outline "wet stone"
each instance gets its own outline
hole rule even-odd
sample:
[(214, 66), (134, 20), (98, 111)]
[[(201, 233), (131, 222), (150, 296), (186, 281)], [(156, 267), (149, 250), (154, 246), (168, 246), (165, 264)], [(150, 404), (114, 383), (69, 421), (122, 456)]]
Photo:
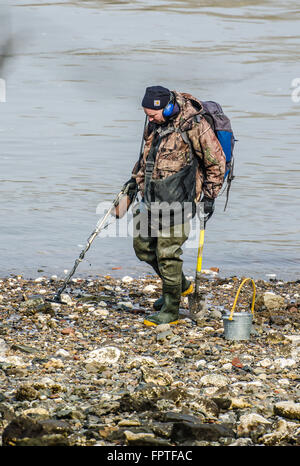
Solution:
[(235, 434), (233, 430), (225, 425), (219, 424), (193, 423), (189, 422), (179, 422), (174, 424), (171, 435), (171, 439), (177, 443), (193, 440), (197, 440), (216, 441), (222, 437), (227, 437), (234, 438)]
[(28, 445), (35, 446), (44, 446), (48, 444), (55, 445), (68, 445), (67, 435), (71, 432), (70, 426), (62, 421), (50, 420), (37, 421), (26, 417), (21, 416), (12, 420), (4, 430), (2, 437), (4, 447), (5, 446), (13, 446), (11, 445), (22, 446)]

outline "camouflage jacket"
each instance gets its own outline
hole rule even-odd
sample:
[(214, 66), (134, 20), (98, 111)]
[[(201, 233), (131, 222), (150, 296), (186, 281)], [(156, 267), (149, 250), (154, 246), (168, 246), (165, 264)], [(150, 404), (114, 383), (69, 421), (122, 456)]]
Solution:
[[(199, 158), (196, 180), (196, 202), (200, 201), (201, 193), (211, 198), (216, 198), (222, 186), (224, 178), (226, 158), (219, 142), (213, 130), (203, 116), (198, 123), (195, 118), (201, 111), (202, 107), (201, 102), (189, 94), (173, 92), (175, 95), (177, 103), (180, 109), (179, 113), (165, 125), (163, 125), (163, 129), (167, 129), (169, 125), (173, 125), (175, 129), (182, 131), (187, 131), (188, 136), (193, 148), (194, 155)], [(180, 132), (176, 131), (169, 134), (162, 139), (156, 157), (154, 168), (152, 175), (152, 179), (162, 179), (174, 174), (183, 168), (189, 160), (190, 148), (188, 143), (184, 141)], [(152, 142), (156, 130), (152, 125), (148, 123), (144, 135), (145, 143), (143, 153), (140, 160), (140, 167), (137, 161), (131, 174), (135, 178), (142, 196), (143, 196), (145, 172), (145, 164)], [(198, 110), (192, 103), (192, 99), (198, 106)]]

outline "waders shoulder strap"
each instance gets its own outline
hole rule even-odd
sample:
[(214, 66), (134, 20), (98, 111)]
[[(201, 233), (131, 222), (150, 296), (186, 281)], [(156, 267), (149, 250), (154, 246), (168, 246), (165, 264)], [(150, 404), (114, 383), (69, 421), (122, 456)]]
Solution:
[(152, 174), (154, 169), (155, 161), (158, 149), (161, 141), (161, 137), (159, 135), (157, 131), (156, 132), (153, 137), (152, 143), (146, 160), (145, 167), (145, 194), (149, 192), (151, 180), (152, 180)]

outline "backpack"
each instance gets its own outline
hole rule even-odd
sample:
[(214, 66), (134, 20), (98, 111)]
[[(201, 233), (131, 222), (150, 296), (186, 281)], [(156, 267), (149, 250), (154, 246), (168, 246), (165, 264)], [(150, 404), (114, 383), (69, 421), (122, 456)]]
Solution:
[(217, 103), (213, 101), (201, 101), (203, 108), (200, 115), (195, 116), (198, 122), (201, 114), (211, 126), (219, 141), (226, 157), (226, 166), (224, 178), (224, 183), (227, 179), (227, 185), (226, 200), (224, 210), (225, 211), (228, 203), (229, 193), (232, 180), (235, 178), (234, 173), (234, 157), (233, 153), (236, 140), (233, 133), (230, 120), (224, 113), (222, 107)]

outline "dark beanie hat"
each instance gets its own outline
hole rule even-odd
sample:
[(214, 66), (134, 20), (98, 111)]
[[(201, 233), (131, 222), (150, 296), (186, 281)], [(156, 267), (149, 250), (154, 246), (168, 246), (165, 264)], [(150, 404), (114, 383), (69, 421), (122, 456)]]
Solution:
[(142, 101), (142, 107), (157, 110), (163, 109), (168, 103), (170, 101), (170, 97), (171, 93), (168, 89), (161, 86), (150, 86), (152, 87), (147, 87), (146, 90), (144, 97)]

